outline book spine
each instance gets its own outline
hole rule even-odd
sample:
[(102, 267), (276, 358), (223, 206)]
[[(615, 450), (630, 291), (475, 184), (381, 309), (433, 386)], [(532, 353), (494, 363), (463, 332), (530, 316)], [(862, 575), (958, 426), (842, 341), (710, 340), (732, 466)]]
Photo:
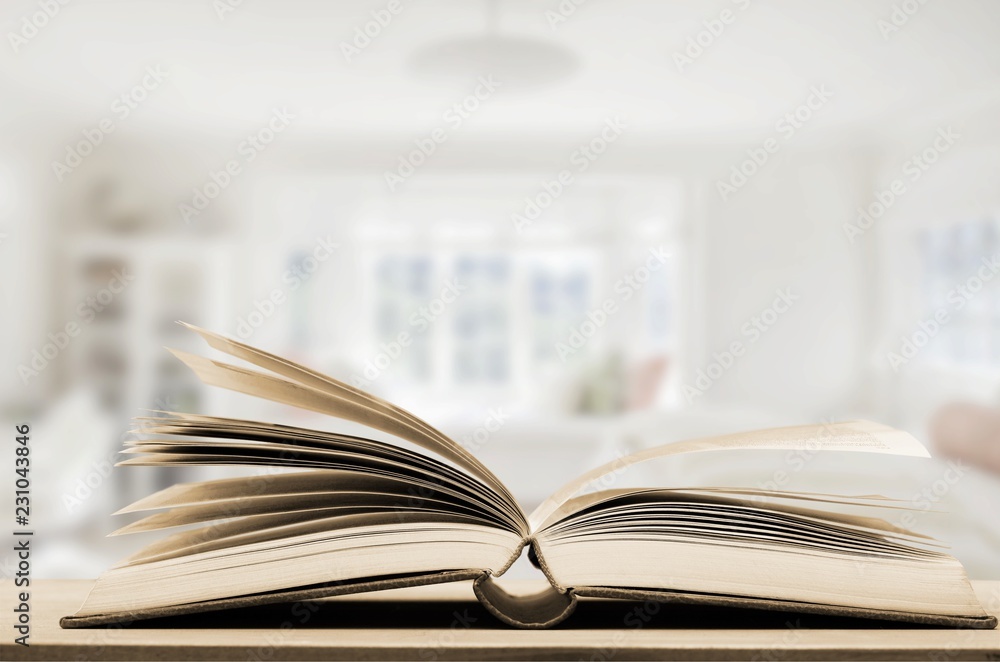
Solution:
[(537, 539), (533, 537), (526, 542), (528, 546), (528, 553), (529, 559), (534, 566), (542, 571), (551, 586), (560, 592), (566, 592), (567, 589), (561, 587), (555, 579), (541, 551), (540, 545)]
[(492, 614), (501, 621), (509, 625), (524, 629), (544, 629), (562, 622), (572, 614), (576, 607), (577, 599), (571, 591), (560, 591), (551, 585), (538, 592), (531, 594), (512, 594), (507, 591), (488, 573), (478, 578), (473, 585), (474, 591), (481, 604)]
[[(536, 540), (532, 538), (525, 541), (532, 564), (542, 571), (550, 585), (540, 591), (530, 594), (513, 594), (506, 591), (491, 573), (486, 573), (474, 581), (474, 591), (481, 604), (493, 615), (506, 624), (523, 629), (539, 629), (551, 627), (568, 618), (576, 608), (577, 599), (571, 590), (560, 587), (554, 579)], [(523, 551), (523, 545), (515, 555), (511, 562), (495, 575), (500, 576)]]

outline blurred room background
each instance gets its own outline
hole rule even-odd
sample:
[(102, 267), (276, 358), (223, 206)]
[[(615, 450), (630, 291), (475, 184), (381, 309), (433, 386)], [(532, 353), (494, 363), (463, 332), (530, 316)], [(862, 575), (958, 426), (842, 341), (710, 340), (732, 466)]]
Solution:
[[(927, 444), (936, 459), (920, 463), (843, 460), (855, 479), (835, 480), (819, 465), (778, 482), (787, 489), (876, 490), (908, 500), (921, 513), (918, 529), (946, 540), (974, 578), (1000, 577), (1000, 278), (1000, 31), (1000, 2), (965, 0), (922, 4), (914, 0), (657, 2), (637, 0), (469, 0), (329, 2), (232, 0), (4, 2), (5, 47), (0, 58), (0, 257), (7, 366), (0, 376), (4, 425), (31, 422), (38, 576), (94, 576), (141, 541), (103, 538), (121, 524), (108, 514), (160, 486), (219, 475), (221, 471), (108, 470), (141, 409), (195, 411), (345, 429), (335, 421), (203, 387), (163, 347), (203, 351), (176, 319), (207, 327), (299, 361), (397, 402), (458, 439), (492, 466), (529, 508), (588, 466), (650, 445), (752, 428), (868, 417), (910, 431)], [(736, 480), (763, 486), (777, 474), (772, 464), (714, 460), (671, 471), (674, 485)]]

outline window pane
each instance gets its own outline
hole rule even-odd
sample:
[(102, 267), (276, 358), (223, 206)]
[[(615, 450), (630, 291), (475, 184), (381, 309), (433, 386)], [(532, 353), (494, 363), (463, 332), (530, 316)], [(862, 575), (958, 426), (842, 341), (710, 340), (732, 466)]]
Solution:
[(564, 255), (554, 254), (534, 257), (530, 262), (528, 277), (531, 319), (530, 323), (533, 360), (543, 362), (558, 359), (556, 344), (564, 341), (568, 332), (577, 325), (586, 314), (592, 294), (592, 283), (595, 276), (596, 260), (589, 256), (568, 257)]
[(453, 374), (456, 384), (486, 383), (501, 384), (509, 381), (511, 366), (511, 339), (509, 297), (511, 265), (508, 256), (485, 254), (464, 254), (456, 258), (454, 273), (459, 287), (466, 288), (456, 300), (453, 327)]
[(922, 320), (931, 320), (942, 310), (948, 317), (934, 337), (930, 338), (918, 357), (922, 360), (974, 366), (1000, 366), (1000, 280), (989, 276), (990, 271), (982, 270), (989, 278), (981, 278), (979, 273), (985, 262), (1000, 250), (1000, 235), (995, 219), (977, 219), (938, 229), (926, 230), (920, 237), (922, 269)]
[(401, 332), (408, 332), (412, 342), (394, 361), (390, 369), (395, 376), (416, 381), (428, 381), (431, 375), (430, 350), (431, 329), (416, 333), (408, 322), (411, 315), (421, 306), (426, 306), (431, 297), (431, 284), (433, 265), (430, 257), (396, 254), (382, 256), (377, 262), (375, 278), (377, 282), (375, 312), (375, 330), (380, 343), (391, 343), (397, 340)]

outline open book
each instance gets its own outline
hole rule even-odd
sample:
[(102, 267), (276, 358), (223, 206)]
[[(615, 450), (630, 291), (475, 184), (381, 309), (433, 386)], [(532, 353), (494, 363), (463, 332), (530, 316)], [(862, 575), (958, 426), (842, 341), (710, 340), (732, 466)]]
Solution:
[[(959, 562), (940, 551), (935, 541), (873, 517), (832, 512), (834, 504), (876, 508), (899, 504), (881, 498), (681, 486), (596, 490), (602, 478), (644, 461), (669, 455), (739, 449), (797, 449), (927, 456), (919, 442), (903, 432), (866, 421), (777, 429), (676, 443), (644, 451), (593, 470), (561, 488), (528, 516), (498, 478), (462, 446), (407, 411), (341, 382), (226, 337), (192, 327), (213, 348), (253, 366), (247, 368), (175, 351), (206, 383), (360, 423), (428, 450), (428, 455), (382, 441), (262, 422), (167, 412), (144, 422), (144, 438), (128, 442), (126, 466), (243, 465), (297, 470), (261, 472), (249, 477), (176, 485), (132, 504), (121, 512), (155, 512), (117, 531), (121, 534), (182, 527), (101, 575), (79, 612), (61, 620), (62, 627), (80, 627), (147, 618), (443, 582), (474, 580), (475, 593), (488, 610), (503, 621), (519, 627), (551, 627), (571, 614), (579, 596), (670, 601), (846, 615), (931, 624), (993, 628), (998, 621), (980, 606)], [(512, 596), (495, 581), (522, 553), (524, 547), (551, 585), (534, 596)]]

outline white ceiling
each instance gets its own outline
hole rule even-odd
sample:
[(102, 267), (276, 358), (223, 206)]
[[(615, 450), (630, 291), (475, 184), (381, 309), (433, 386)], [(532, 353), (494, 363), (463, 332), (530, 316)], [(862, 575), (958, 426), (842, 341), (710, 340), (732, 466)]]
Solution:
[[(553, 30), (544, 12), (558, 8), (560, 1), (507, 0), (499, 2), (500, 33), (544, 39), (574, 52), (580, 63), (575, 74), (552, 86), (531, 91), (501, 90), (482, 105), (463, 130), (489, 134), (588, 134), (608, 116), (623, 116), (634, 132), (660, 137), (727, 137), (772, 129), (776, 120), (805, 100), (812, 85), (823, 85), (835, 95), (812, 122), (816, 127), (887, 128), (957, 108), (990, 109), (1000, 98), (1000, 1), (958, 0), (926, 3), (898, 32), (885, 39), (877, 26), (900, 0), (754, 0), (747, 10), (732, 1), (680, 2), (589, 0)], [(85, 122), (106, 115), (114, 98), (141, 80), (145, 66), (159, 63), (169, 71), (169, 82), (153, 92), (131, 121), (210, 127), (261, 126), (274, 106), (290, 107), (314, 131), (414, 134), (441, 124), (444, 110), (473, 90), (473, 86), (430, 83), (413, 74), (412, 54), (445, 38), (485, 34), (486, 4), (477, 0), (401, 0), (403, 9), (365, 51), (348, 64), (339, 46), (390, 0), (355, 2), (247, 0), (220, 21), (210, 0), (81, 0), (69, 3), (15, 55), (5, 43), (0, 60), (4, 96), (0, 116), (10, 121)], [(726, 7), (737, 18), (683, 74), (675, 65), (674, 54)], [(3, 2), (3, 33), (19, 29), (22, 18), (39, 10), (36, 0)]]

